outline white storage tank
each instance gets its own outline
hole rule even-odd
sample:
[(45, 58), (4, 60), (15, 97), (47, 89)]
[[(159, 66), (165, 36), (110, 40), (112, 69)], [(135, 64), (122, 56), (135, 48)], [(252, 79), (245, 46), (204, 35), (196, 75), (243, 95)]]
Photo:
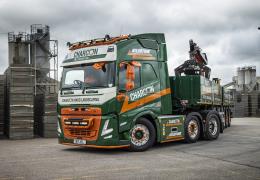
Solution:
[(253, 84), (256, 82), (256, 67), (254, 66), (251, 66), (243, 68), (245, 69), (245, 83), (246, 85)]
[(237, 76), (237, 81), (238, 85), (242, 85), (245, 84), (245, 73), (243, 68), (238, 68), (237, 70), (238, 78)]

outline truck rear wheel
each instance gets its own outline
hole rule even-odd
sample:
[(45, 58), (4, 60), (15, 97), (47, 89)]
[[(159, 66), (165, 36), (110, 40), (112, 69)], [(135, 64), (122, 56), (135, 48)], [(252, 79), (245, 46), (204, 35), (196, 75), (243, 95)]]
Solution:
[(199, 120), (196, 116), (192, 115), (193, 116), (187, 116), (185, 122), (184, 126), (185, 134), (185, 138), (186, 142), (190, 143), (194, 143), (199, 139), (200, 135), (200, 125)]
[(213, 140), (218, 138), (220, 131), (220, 121), (218, 117), (215, 113), (211, 113), (207, 116), (206, 123), (206, 128), (205, 139), (209, 140)]
[(156, 137), (156, 133), (155, 129), (153, 125), (150, 121), (145, 118), (139, 118), (133, 128), (131, 129), (130, 134), (130, 150), (135, 151), (144, 151), (153, 146)]

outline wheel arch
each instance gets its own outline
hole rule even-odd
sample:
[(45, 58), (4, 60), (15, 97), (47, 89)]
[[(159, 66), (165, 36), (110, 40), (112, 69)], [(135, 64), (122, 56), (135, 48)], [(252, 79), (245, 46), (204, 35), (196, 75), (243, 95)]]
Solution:
[(153, 125), (155, 129), (156, 133), (156, 141), (159, 142), (160, 140), (160, 131), (159, 122), (157, 117), (158, 117), (154, 112), (150, 111), (144, 111), (136, 115), (132, 122), (131, 127), (131, 128), (135, 125), (136, 121), (140, 118), (145, 118), (150, 121)]

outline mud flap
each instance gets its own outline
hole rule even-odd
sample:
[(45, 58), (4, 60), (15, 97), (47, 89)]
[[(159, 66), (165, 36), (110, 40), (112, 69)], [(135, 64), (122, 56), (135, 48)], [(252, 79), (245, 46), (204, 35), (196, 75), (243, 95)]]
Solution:
[(224, 127), (225, 121), (225, 116), (224, 112), (218, 112), (220, 120), (221, 125), (220, 123), (221, 128), (220, 129), (220, 133), (223, 133), (224, 129), (225, 125)]

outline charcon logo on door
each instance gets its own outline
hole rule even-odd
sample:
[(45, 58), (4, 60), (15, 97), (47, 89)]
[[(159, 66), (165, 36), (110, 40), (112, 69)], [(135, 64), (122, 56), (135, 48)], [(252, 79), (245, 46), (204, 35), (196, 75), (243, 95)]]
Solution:
[(148, 95), (149, 94), (154, 93), (154, 91), (155, 91), (153, 86), (149, 86), (144, 88), (131, 93), (130, 94), (130, 101), (134, 101)]

